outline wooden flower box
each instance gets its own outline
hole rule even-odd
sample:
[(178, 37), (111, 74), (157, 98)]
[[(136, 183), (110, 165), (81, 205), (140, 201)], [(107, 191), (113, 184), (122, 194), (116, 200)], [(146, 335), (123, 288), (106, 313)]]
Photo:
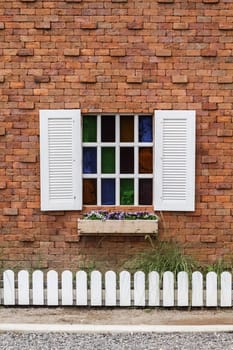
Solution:
[(84, 235), (95, 236), (103, 236), (107, 235), (112, 236), (144, 236), (149, 234), (152, 235), (156, 235), (158, 231), (158, 220), (88, 220), (78, 219), (78, 235), (80, 236)]

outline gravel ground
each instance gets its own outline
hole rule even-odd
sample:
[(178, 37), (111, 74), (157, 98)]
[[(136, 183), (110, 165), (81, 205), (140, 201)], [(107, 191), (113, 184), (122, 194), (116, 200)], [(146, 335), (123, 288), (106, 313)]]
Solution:
[(233, 350), (233, 334), (229, 333), (188, 333), (186, 334), (178, 333), (160, 334), (156, 333), (147, 334), (149, 333), (119, 334), (78, 334), (56, 333), (2, 333), (0, 336), (0, 350), (11, 350), (69, 350), (73, 349), (92, 350), (136, 350), (177, 350), (221, 350), (219, 349), (229, 350)]

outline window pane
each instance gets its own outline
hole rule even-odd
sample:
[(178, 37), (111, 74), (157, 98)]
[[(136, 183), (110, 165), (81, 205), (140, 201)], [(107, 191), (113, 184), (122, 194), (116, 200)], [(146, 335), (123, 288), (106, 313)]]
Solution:
[(96, 142), (97, 138), (97, 120), (96, 116), (85, 116), (83, 119), (83, 142)]
[(115, 179), (102, 179), (101, 184), (101, 204), (104, 205), (114, 205), (115, 203)]
[(121, 147), (120, 150), (120, 173), (124, 174), (127, 173), (134, 173), (134, 148), (132, 147)]
[(139, 173), (147, 173), (149, 174), (153, 172), (152, 167), (152, 147), (141, 147), (143, 148), (139, 148)]
[(152, 203), (152, 194), (153, 190), (152, 185), (152, 179), (139, 179), (139, 205), (151, 205)]
[(102, 116), (101, 119), (101, 141), (104, 142), (115, 142), (115, 116)]
[(139, 116), (139, 142), (152, 142), (153, 138), (152, 137), (152, 117), (150, 116)]
[(132, 116), (121, 116), (120, 119), (120, 142), (133, 142), (134, 140), (134, 117)]
[(103, 147), (101, 150), (101, 172), (104, 173), (115, 173), (115, 148), (111, 147)]
[(96, 205), (97, 203), (97, 183), (96, 179), (83, 179), (83, 203), (86, 205)]
[(134, 180), (132, 179), (121, 179), (120, 182), (120, 204), (123, 205), (133, 205), (134, 203)]
[(83, 150), (83, 172), (84, 174), (88, 174), (92, 173), (92, 174), (97, 172), (97, 149), (94, 147), (84, 147)]

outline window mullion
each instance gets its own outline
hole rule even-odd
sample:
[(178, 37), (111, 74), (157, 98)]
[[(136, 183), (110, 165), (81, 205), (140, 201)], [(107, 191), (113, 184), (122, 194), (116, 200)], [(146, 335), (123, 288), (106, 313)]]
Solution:
[(134, 175), (135, 173), (134, 181), (134, 205), (138, 205), (138, 175), (139, 171), (138, 166), (138, 155), (139, 151), (138, 144), (138, 123), (138, 115), (135, 115), (134, 120)]

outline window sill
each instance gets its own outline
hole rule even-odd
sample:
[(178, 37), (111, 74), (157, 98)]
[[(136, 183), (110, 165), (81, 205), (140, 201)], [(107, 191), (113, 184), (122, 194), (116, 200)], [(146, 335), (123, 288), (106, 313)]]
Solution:
[(121, 236), (144, 236), (149, 234), (156, 235), (158, 231), (158, 220), (86, 220), (78, 219), (78, 236)]

